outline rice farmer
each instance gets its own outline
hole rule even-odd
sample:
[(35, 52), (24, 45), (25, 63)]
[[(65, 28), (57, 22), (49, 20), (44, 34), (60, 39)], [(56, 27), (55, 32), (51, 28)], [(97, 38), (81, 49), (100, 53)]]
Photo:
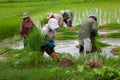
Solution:
[(85, 56), (87, 54), (85, 53), (90, 53), (92, 50), (92, 43), (97, 33), (97, 17), (94, 15), (90, 15), (88, 19), (88, 20), (83, 21), (83, 22), (79, 31), (78, 38), (79, 36), (79, 44), (80, 48), (79, 46), (79, 52), (82, 53), (83, 51)]
[(31, 30), (32, 32), (32, 28), (36, 26), (35, 25), (28, 14), (25, 12), (23, 14), (22, 20), (23, 18), (23, 20), (20, 26), (20, 35), (23, 39), (24, 37), (24, 48), (27, 44), (27, 40), (26, 39), (28, 35), (30, 32)]
[(56, 58), (57, 57), (57, 53), (54, 51), (55, 43), (54, 38), (55, 40), (55, 30), (56, 30), (60, 27), (58, 23), (58, 21), (54, 16), (52, 13), (51, 15), (47, 16), (49, 19), (47, 25), (46, 23), (44, 27), (43, 25), (42, 32), (43, 36), (44, 35), (46, 43), (45, 41), (45, 44), (41, 47), (41, 51), (44, 52), (44, 51), (50, 56), (53, 58)]
[(64, 22), (63, 23), (63, 19), (61, 15), (59, 14), (54, 13), (50, 12), (52, 13), (47, 13), (47, 17), (49, 20), (50, 17), (49, 16), (53, 17), (58, 20), (58, 23), (60, 27), (62, 27)]
[(74, 16), (73, 12), (70, 10), (60, 10), (60, 14), (62, 15), (63, 19), (63, 20), (67, 26), (68, 27), (71, 29)]

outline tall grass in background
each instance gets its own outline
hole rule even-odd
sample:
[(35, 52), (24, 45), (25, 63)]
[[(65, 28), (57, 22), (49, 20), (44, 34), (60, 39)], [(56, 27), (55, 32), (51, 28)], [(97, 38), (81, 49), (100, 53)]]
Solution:
[(12, 18), (10, 19), (0, 20), (0, 40), (8, 37), (14, 36), (14, 35), (19, 33), (20, 19), (16, 18)]
[[(0, 35), (0, 39), (2, 39), (8, 37), (10, 35), (14, 34), (18, 34), (19, 28), (20, 20), (23, 12), (28, 12), (36, 25), (39, 27), (43, 26), (41, 21), (45, 16), (46, 18), (46, 13), (50, 12), (59, 13), (61, 13), (58, 11), (65, 9), (71, 9), (74, 13), (75, 15), (73, 23), (74, 26), (77, 25), (81, 24), (83, 20), (87, 19), (90, 14), (94, 14), (97, 15), (98, 19), (98, 23), (99, 25), (103, 25), (107, 23), (115, 22), (119, 23), (120, 21), (119, 16), (120, 18), (120, 4), (119, 6), (120, 1), (118, 0), (103, 0), (95, 0), (91, 1), (85, 0), (52, 0), (43, 1), (39, 0), (36, 1), (30, 0), (30, 2), (26, 1), (15, 0), (13, 1), (9, 0), (3, 1), (5, 0), (1, 0), (0, 3), (0, 10), (1, 8), (0, 15), (0, 30), (1, 34)], [(6, 29), (7, 26), (11, 26), (10, 29), (14, 30), (16, 32), (8, 32), (9, 28), (8, 29)], [(14, 21), (14, 25), (13, 23)], [(17, 28), (18, 30), (16, 30)], [(5, 30), (7, 31), (4, 31)], [(2, 34), (3, 33), (5, 34)]]
[(116, 0), (112, 1), (114, 0), (106, 0), (108, 1), (102, 0), (91, 1), (85, 0), (81, 0), (83, 1), (78, 0), (72, 1), (74, 0), (68, 0), (70, 1), (65, 1), (54, 8), (52, 8), (50, 9), (54, 12), (58, 12), (58, 14), (60, 10), (63, 9), (71, 9), (74, 13), (75, 14), (74, 21), (74, 25), (78, 25), (82, 23), (81, 22), (89, 17), (89, 15), (94, 14), (97, 16), (99, 25), (103, 25), (104, 24), (114, 22), (118, 22), (119, 24), (120, 20), (119, 18), (120, 16), (120, 4), (119, 6), (120, 1)]
[[(39, 11), (43, 12), (48, 9), (49, 6), (55, 6), (52, 4), (56, 4), (59, 2), (57, 1), (39, 1), (41, 2), (31, 0), (30, 2), (26, 1), (24, 1), (18, 2), (21, 0), (16, 0), (12, 1), (10, 0), (6, 0), (6, 2), (4, 2), (4, 0), (0, 1), (0, 40), (3, 39), (7, 37), (14, 36), (12, 35), (17, 34), (19, 33), (19, 29), (22, 19), (22, 17), (21, 19), (23, 13), (25, 12), (29, 12), (27, 13), (31, 16), (29, 17), (32, 17), (34, 13), (34, 16), (36, 12), (37, 13)], [(36, 21), (35, 22), (34, 20), (35, 24), (37, 24)], [(41, 14), (40, 12), (39, 14)]]

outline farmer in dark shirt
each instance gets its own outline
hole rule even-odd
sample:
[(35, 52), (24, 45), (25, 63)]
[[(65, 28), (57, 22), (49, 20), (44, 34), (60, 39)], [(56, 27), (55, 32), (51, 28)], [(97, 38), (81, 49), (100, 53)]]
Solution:
[(72, 26), (72, 24), (74, 16), (73, 12), (70, 10), (61, 10), (60, 12), (63, 18), (63, 21), (66, 23), (67, 27), (71, 28)]
[(91, 52), (92, 50), (92, 42), (94, 39), (97, 33), (97, 17), (94, 15), (90, 15), (88, 19), (84, 21), (83, 22), (79, 31), (79, 36), (78, 34), (79, 40), (79, 46), (80, 44), (79, 52), (81, 53), (82, 52), (86, 53), (87, 52)]

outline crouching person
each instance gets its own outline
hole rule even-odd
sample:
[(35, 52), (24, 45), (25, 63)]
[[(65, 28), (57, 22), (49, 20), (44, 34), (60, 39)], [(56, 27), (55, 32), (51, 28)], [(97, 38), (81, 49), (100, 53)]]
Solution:
[(70, 30), (72, 29), (72, 25), (74, 16), (73, 12), (70, 10), (60, 10), (60, 14), (62, 15), (63, 19), (63, 20), (67, 26), (68, 28), (69, 26)]
[(54, 38), (55, 40), (55, 29), (56, 31), (59, 27), (58, 20), (53, 17), (50, 17), (48, 22), (44, 27), (43, 25), (42, 32), (43, 36), (44, 35), (46, 43), (45, 41), (45, 44), (41, 47), (41, 51), (44, 52), (44, 51), (50, 56), (53, 58), (56, 58), (57, 56), (56, 52), (54, 51), (55, 43)]
[(92, 52), (93, 41), (97, 33), (97, 17), (94, 15), (90, 15), (88, 19), (88, 20), (83, 21), (83, 22), (79, 31), (79, 36), (78, 34), (79, 40), (79, 45), (80, 43), (79, 51), (80, 53), (84, 53), (85, 56), (87, 52), (88, 53)]

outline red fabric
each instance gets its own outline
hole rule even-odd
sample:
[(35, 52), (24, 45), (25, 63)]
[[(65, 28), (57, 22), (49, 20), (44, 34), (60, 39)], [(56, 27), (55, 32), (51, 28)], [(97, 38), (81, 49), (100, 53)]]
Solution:
[(34, 25), (35, 26), (33, 22), (29, 19), (28, 21), (23, 20), (23, 21), (20, 27), (20, 33), (21, 37), (24, 37), (25, 38), (32, 29)]

